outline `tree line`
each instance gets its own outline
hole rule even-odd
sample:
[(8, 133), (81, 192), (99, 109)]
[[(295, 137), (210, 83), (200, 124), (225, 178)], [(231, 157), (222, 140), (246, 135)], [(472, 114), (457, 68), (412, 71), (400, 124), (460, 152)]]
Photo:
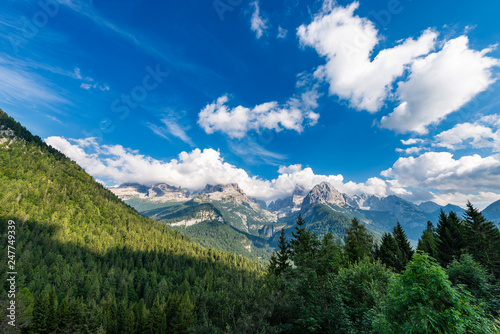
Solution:
[[(400, 223), (377, 245), (362, 223), (354, 218), (347, 228), (344, 243), (340, 244), (331, 233), (321, 238), (306, 228), (306, 223), (300, 215), (290, 241), (282, 233), (279, 240), (279, 249), (274, 253), (268, 266), (262, 266), (243, 257), (202, 247), (183, 235), (158, 222), (140, 215), (97, 182), (75, 163), (45, 144), (0, 110), (0, 128), (13, 129), (15, 136), (0, 144), (0, 241), (6, 246), (8, 220), (16, 220), (17, 328), (8, 327), (3, 314), (0, 323), (0, 332), (43, 333), (400, 333), (404, 332), (423, 333), (490, 333), (498, 331), (499, 292), (498, 252), (500, 248), (497, 228), (470, 205), (463, 220), (452, 214), (441, 214), (436, 229), (430, 223), (419, 240), (418, 251), (414, 253)], [(7, 261), (0, 261), (0, 307), (5, 313), (8, 301)]]
[(327, 233), (321, 241), (313, 232), (306, 230), (306, 222), (299, 216), (292, 240), (287, 240), (283, 230), (280, 236), (277, 250), (272, 256), (268, 270), (268, 277), (275, 291), (279, 291), (281, 303), (272, 316), (281, 332), (288, 333), (498, 333), (498, 318), (500, 314), (500, 285), (498, 267), (500, 256), (500, 233), (495, 224), (486, 220), (472, 204), (468, 203), (463, 219), (459, 219), (455, 213), (441, 213), (436, 229), (430, 221), (418, 242), (417, 252), (413, 250), (401, 224), (397, 223), (392, 232), (383, 234), (380, 244), (375, 243), (373, 237), (359, 220), (354, 218), (347, 230), (343, 245), (333, 241), (333, 236)]

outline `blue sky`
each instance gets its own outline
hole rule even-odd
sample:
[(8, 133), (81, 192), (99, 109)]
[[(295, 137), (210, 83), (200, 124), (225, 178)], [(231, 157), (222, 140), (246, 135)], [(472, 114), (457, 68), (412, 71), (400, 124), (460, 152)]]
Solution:
[(500, 28), (496, 15), (500, 10), (498, 1), (467, 2), (445, 1), (312, 1), (284, 0), (271, 2), (235, 0), (197, 1), (95, 1), (60, 0), (22, 1), (6, 0), (0, 12), (0, 107), (50, 144), (67, 154), (97, 179), (109, 185), (130, 182), (150, 183), (165, 182), (195, 190), (207, 183), (237, 182), (249, 195), (268, 201), (291, 194), (297, 184), (309, 188), (324, 180), (350, 195), (365, 193), (383, 196), (394, 194), (416, 202), (431, 200), (444, 204), (449, 202), (463, 206), (468, 199), (482, 207), (500, 198), (499, 65)]

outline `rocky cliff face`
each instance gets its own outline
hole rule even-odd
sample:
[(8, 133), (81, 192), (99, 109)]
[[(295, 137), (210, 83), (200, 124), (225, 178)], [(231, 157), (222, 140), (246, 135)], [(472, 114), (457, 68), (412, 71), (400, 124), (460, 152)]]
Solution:
[(145, 199), (148, 199), (155, 202), (180, 201), (184, 201), (188, 200), (190, 195), (188, 191), (179, 187), (170, 186), (170, 185), (162, 183), (154, 185), (150, 187), (134, 183), (126, 183), (117, 187), (109, 188), (113, 193), (123, 200), (127, 200), (134, 197)]
[(352, 206), (359, 209), (364, 210), (370, 210), (375, 207), (377, 207), (380, 201), (380, 197), (373, 195), (362, 194), (360, 195), (356, 195), (348, 199), (348, 203)]
[(243, 204), (248, 206), (256, 210), (260, 209), (260, 205), (246, 196), (237, 183), (230, 183), (232, 184), (207, 185), (203, 190), (198, 193), (198, 196), (205, 197), (213, 201), (230, 202), (238, 204)]
[(292, 213), (300, 210), (304, 199), (308, 192), (301, 186), (297, 186), (291, 196), (280, 199), (270, 203), (268, 207), (268, 211), (275, 212), (279, 216), (286, 216)]
[(316, 204), (328, 204), (332, 205), (341, 206), (347, 205), (348, 196), (339, 192), (332, 185), (327, 182), (322, 182), (314, 187), (305, 197), (302, 203), (302, 210), (305, 210), (312, 206)]

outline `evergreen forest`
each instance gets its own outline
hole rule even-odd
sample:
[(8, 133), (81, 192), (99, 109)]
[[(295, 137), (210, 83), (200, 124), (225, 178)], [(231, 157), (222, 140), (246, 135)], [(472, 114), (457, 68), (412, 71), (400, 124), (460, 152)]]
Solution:
[[(347, 224), (342, 245), (331, 232), (320, 237), (306, 228), (308, 223), (299, 215), (291, 237), (282, 230), (276, 250), (268, 264), (263, 265), (241, 256), (204, 247), (163, 224), (139, 214), (96, 181), (74, 162), (30, 133), (0, 109), (0, 228), (3, 257), (0, 266), (1, 333), (385, 333), (500, 333), (500, 233), (498, 227), (486, 219), (470, 202), (463, 217), (442, 212), (437, 222), (429, 222), (418, 242), (417, 250), (413, 250), (403, 228), (397, 221), (392, 231), (376, 242), (363, 223), (354, 218)], [(9, 290), (8, 244), (15, 247), (16, 295), (16, 327), (8, 324)]]

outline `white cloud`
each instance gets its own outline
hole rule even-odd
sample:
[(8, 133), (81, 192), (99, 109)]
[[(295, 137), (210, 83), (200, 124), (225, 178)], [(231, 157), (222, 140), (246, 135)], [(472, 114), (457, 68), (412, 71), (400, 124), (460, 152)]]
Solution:
[(285, 29), (280, 26), (278, 28), (278, 33), (277, 38), (285, 38), (287, 36), (288, 30)]
[(294, 97), (289, 99), (285, 105), (280, 105), (274, 101), (261, 104), (251, 108), (240, 106), (232, 108), (227, 106), (228, 99), (227, 95), (219, 97), (217, 100), (203, 108), (199, 114), (198, 124), (204, 129), (207, 134), (211, 134), (217, 131), (224, 133), (230, 137), (241, 139), (250, 131), (258, 131), (262, 129), (272, 129), (276, 131), (280, 131), (284, 129), (302, 132), (305, 121), (308, 125), (315, 125), (320, 115), (312, 111), (317, 105), (317, 101), (319, 94), (314, 90), (303, 92), (300, 97)]
[[(241, 140), (232, 140), (228, 141), (228, 146), (232, 153), (238, 156), (247, 164), (260, 164), (262, 163), (270, 165), (280, 165), (282, 161), (286, 159), (286, 155), (270, 151), (266, 149), (260, 145), (254, 140), (247, 136)], [(272, 133), (269, 138), (260, 138), (266, 140), (272, 140)]]
[(166, 162), (154, 159), (118, 145), (99, 145), (94, 138), (70, 140), (60, 137), (48, 137), (45, 141), (74, 160), (93, 176), (110, 184), (133, 182), (149, 185), (162, 182), (194, 191), (202, 189), (206, 184), (217, 184), (238, 183), (247, 195), (265, 201), (269, 201), (291, 195), (296, 186), (301, 186), (308, 190), (324, 181), (331, 183), (338, 190), (351, 196), (363, 193), (381, 196), (395, 195), (411, 200), (433, 200), (440, 204), (452, 203), (463, 206), (468, 199), (479, 207), (484, 207), (500, 197), (498, 193), (500, 189), (500, 155), (484, 158), (476, 155), (463, 157), (455, 161), (450, 153), (427, 152), (418, 157), (401, 158), (389, 169), (381, 173), (387, 180), (377, 177), (370, 178), (364, 183), (345, 182), (343, 175), (317, 175), (311, 168), (300, 165), (281, 166), (278, 170), (278, 176), (270, 181), (256, 176), (251, 176), (244, 170), (226, 162), (219, 152), (212, 149), (195, 149), (190, 152), (181, 152), (177, 158)]
[(195, 149), (190, 152), (181, 152), (178, 157), (167, 162), (154, 159), (118, 145), (99, 145), (94, 138), (90, 138), (75, 140), (68, 140), (62, 137), (50, 137), (45, 139), (46, 143), (59, 150), (75, 161), (94, 177), (110, 183), (117, 183), (136, 182), (148, 185), (162, 182), (176, 186), (181, 186), (192, 191), (201, 189), (207, 184), (217, 184), (238, 183), (245, 193), (252, 197), (267, 201), (273, 200), (291, 195), (297, 185), (301, 186), (308, 190), (324, 181), (329, 182), (340, 191), (351, 195), (363, 193), (383, 195), (405, 192), (393, 181), (387, 182), (379, 178), (371, 178), (365, 183), (343, 182), (343, 175), (316, 175), (311, 168), (298, 165), (283, 166), (279, 168), (277, 178), (270, 180), (265, 180), (257, 176), (251, 176), (244, 170), (224, 161), (219, 152), (212, 149)]
[(392, 167), (382, 172), (381, 175), (389, 179), (396, 180), (403, 188), (412, 187), (427, 189), (435, 189), (447, 192), (466, 192), (473, 193), (481, 191), (485, 191), (500, 192), (500, 155), (498, 154), (486, 157), (482, 157), (476, 154), (455, 159), (451, 153), (447, 152), (427, 152), (417, 157), (402, 157), (397, 160)]
[(421, 152), (421, 151), (427, 149), (423, 147), (419, 147), (413, 146), (415, 147), (410, 147), (405, 149), (397, 148), (396, 147), (396, 152), (403, 153), (407, 155), (410, 155), (415, 154)]
[(82, 80), (81, 72), (79, 68), (77, 67), (75, 67), (74, 71), (73, 76), (75, 79)]
[(427, 125), (438, 123), (449, 114), (459, 109), (479, 93), (487, 89), (489, 85), (496, 81), (492, 72), (493, 67), (500, 65), (500, 60), (485, 55), (492, 50), (488, 48), (478, 52), (468, 47), (468, 37), (460, 36), (445, 43), (443, 48), (438, 52), (431, 53), (424, 58), (415, 60), (411, 66), (411, 72), (407, 81), (398, 83), (396, 95), (400, 103), (390, 115), (381, 118), (381, 126), (401, 132), (416, 132), (422, 134), (427, 133)]
[(110, 87), (106, 83), (102, 84), (97, 82), (92, 78), (88, 76), (84, 77), (82, 76), (80, 68), (76, 67), (75, 67), (74, 71), (71, 76), (75, 79), (81, 81), (80, 88), (87, 90), (96, 89), (98, 89), (102, 91), (109, 91)]
[(259, 39), (261, 38), (264, 32), (267, 28), (266, 20), (260, 15), (260, 10), (258, 1), (257, 0), (252, 3), (254, 7), (254, 11), (251, 18), (251, 28), (256, 34), (256, 38)]
[(102, 91), (109, 91), (110, 89), (108, 85), (106, 84), (101, 84), (93, 83), (95, 84), (84, 82), (83, 81), (80, 85), (80, 88), (87, 90), (96, 89), (98, 89)]
[(444, 131), (435, 136), (436, 141), (434, 145), (438, 147), (444, 147), (452, 150), (456, 150), (465, 148), (469, 145), (473, 148), (479, 149), (482, 148), (490, 148), (495, 152), (500, 152), (500, 132), (499, 128), (500, 124), (500, 115), (488, 115), (490, 116), (485, 116), (473, 123), (464, 123), (455, 125), (452, 129)]
[(338, 96), (349, 101), (351, 106), (357, 109), (375, 112), (379, 110), (390, 93), (392, 83), (403, 74), (408, 64), (412, 63), (417, 57), (427, 54), (434, 46), (437, 34), (430, 30), (425, 31), (418, 39), (407, 38), (394, 47), (382, 50), (371, 60), (375, 46), (379, 43), (380, 38), (374, 24), (367, 19), (354, 15), (354, 11), (358, 8), (359, 3), (355, 2), (346, 7), (334, 6), (332, 1), (325, 1), (322, 12), (315, 17), (311, 24), (299, 26), (297, 33), (303, 45), (314, 47), (319, 54), (327, 59), (326, 65), (319, 67), (315, 75), (328, 81), (330, 85), (330, 93)]
[(156, 124), (147, 123), (147, 126), (156, 134), (166, 139), (171, 140), (168, 136), (169, 134), (174, 136), (180, 139), (185, 143), (191, 146), (195, 146), (191, 138), (187, 135), (186, 131), (188, 128), (183, 126), (179, 123), (179, 119), (173, 113), (169, 112), (165, 117), (163, 117), (161, 121), (164, 125), (163, 127), (155, 125)]
[(443, 205), (452, 204), (464, 207), (468, 200), (476, 207), (481, 210), (490, 204), (500, 199), (500, 194), (492, 192), (480, 192), (472, 194), (465, 194), (457, 192), (452, 193), (436, 194), (431, 200), (438, 204)]
[(407, 140), (401, 140), (401, 143), (404, 145), (414, 145), (420, 143), (424, 142), (423, 141), (423, 139), (417, 138), (411, 138)]
[(7, 63), (7, 66), (2, 65), (2, 58), (0, 58), (0, 98), (5, 102), (15, 105), (27, 102), (34, 106), (41, 104), (48, 106), (52, 106), (56, 103), (68, 103), (67, 99), (63, 98), (54, 86), (45, 79), (32, 71), (32, 69), (24, 67), (23, 64), (13, 63)]

